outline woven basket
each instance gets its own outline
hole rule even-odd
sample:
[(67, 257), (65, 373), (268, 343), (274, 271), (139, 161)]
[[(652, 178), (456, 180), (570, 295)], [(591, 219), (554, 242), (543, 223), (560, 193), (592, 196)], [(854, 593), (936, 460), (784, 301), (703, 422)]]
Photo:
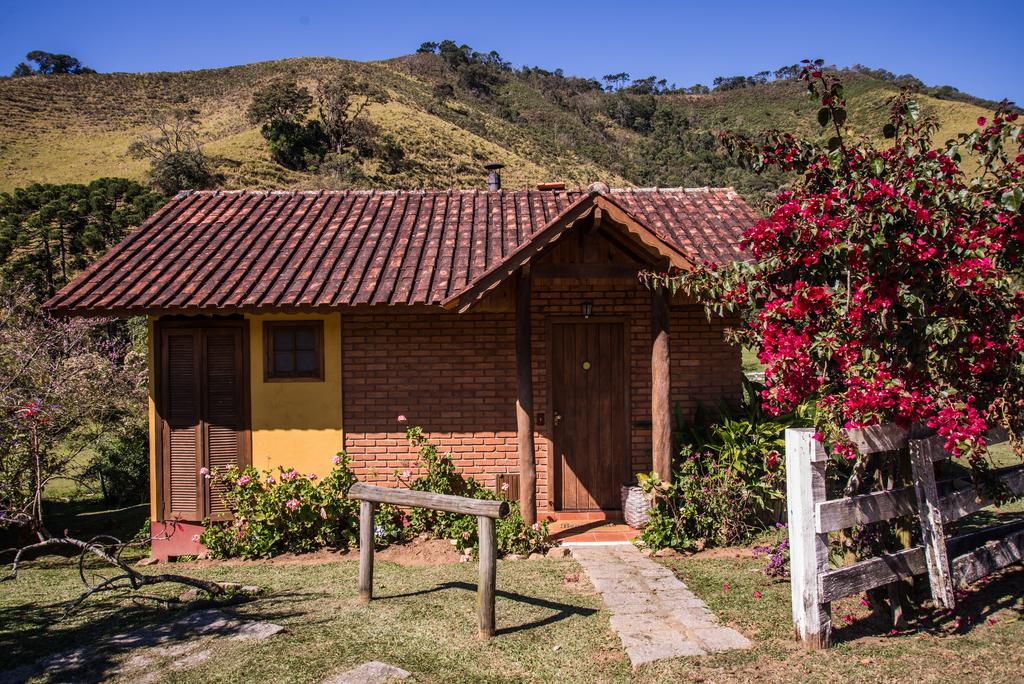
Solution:
[(621, 489), (621, 497), (623, 517), (626, 524), (631, 528), (640, 529), (644, 527), (649, 520), (650, 503), (640, 487), (635, 485), (623, 485)]

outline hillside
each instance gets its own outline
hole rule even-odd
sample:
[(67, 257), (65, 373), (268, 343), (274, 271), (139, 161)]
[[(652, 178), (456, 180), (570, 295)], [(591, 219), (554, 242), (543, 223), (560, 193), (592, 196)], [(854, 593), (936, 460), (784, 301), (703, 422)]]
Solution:
[[(130, 141), (147, 130), (152, 112), (187, 103), (199, 110), (206, 147), (228, 188), (280, 188), (317, 187), (329, 182), (317, 176), (289, 171), (271, 162), (259, 131), (246, 122), (243, 113), (255, 89), (287, 76), (313, 88), (316, 81), (342, 72), (355, 73), (388, 89), (389, 103), (371, 107), (368, 115), (384, 132), (393, 135), (405, 152), (405, 161), (398, 173), (384, 173), (368, 160), (356, 185), (368, 187), (481, 187), (484, 161), (503, 161), (506, 187), (522, 187), (553, 180), (581, 186), (600, 179), (614, 185), (730, 185), (754, 196), (777, 185), (779, 178), (757, 178), (718, 155), (712, 133), (722, 128), (757, 129), (781, 126), (817, 135), (813, 105), (798, 82), (787, 80), (700, 95), (628, 95), (578, 87), (581, 81), (543, 72), (507, 71), (486, 97), (456, 85), (453, 97), (438, 101), (433, 86), (457, 80), (437, 54), (417, 54), (382, 62), (362, 63), (329, 58), (303, 58), (192, 72), (31, 77), (0, 80), (0, 192), (35, 182), (85, 182), (104, 175), (143, 179), (148, 162), (131, 159), (126, 152)], [(844, 74), (852, 120), (859, 133), (877, 137), (894, 84), (848, 71)], [(938, 116), (943, 125), (939, 139), (970, 128), (985, 111), (976, 105), (920, 95), (923, 112)]]

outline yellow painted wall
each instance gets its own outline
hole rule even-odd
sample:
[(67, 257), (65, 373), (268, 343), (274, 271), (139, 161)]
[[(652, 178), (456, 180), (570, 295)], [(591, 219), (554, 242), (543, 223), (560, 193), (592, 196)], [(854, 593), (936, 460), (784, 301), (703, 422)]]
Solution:
[(151, 519), (157, 521), (157, 481), (156, 474), (157, 463), (155, 389), (154, 323), (156, 319), (150, 316), (147, 321), (148, 371), (148, 413), (149, 435), (150, 487), (150, 497)]
[[(293, 467), (305, 474), (312, 473), (322, 476), (332, 468), (331, 458), (343, 448), (341, 368), (341, 314), (313, 315), (273, 314), (246, 316), (250, 323), (250, 376), (252, 447), (252, 463), (258, 470), (275, 469), (279, 466)], [(269, 320), (315, 320), (324, 320), (324, 382), (264, 382), (263, 322)]]

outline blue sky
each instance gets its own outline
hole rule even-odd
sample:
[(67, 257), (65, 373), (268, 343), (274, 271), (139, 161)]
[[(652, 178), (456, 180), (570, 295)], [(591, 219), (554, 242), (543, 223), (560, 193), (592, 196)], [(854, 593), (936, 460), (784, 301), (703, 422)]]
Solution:
[(40, 5), (22, 0), (0, 0), (0, 71), (8, 72), (32, 49), (71, 53), (99, 71), (159, 71), (215, 67), (293, 56), (324, 55), (363, 60), (381, 59), (411, 52), (423, 41), (450, 38), (482, 50), (495, 49), (516, 65), (531, 64), (587, 76), (626, 71), (635, 77), (656, 74), (678, 84), (709, 83), (717, 75), (750, 74), (815, 56), (840, 65), (859, 63), (917, 76), (930, 85), (949, 84), (978, 96), (1024, 102), (1024, 71), (1019, 65), (1024, 8), (1023, 2), (913, 2), (864, 0), (840, 3), (716, 1), (710, 2), (533, 2), (529, 0), (313, 2), (292, 0), (235, 2), (157, 2), (51, 1)]

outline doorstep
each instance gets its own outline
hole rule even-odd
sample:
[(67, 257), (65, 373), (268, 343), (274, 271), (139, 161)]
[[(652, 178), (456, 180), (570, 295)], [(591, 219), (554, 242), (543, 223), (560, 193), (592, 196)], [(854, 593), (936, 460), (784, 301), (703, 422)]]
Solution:
[(549, 534), (552, 541), (563, 544), (572, 545), (582, 544), (593, 545), (630, 544), (639, 535), (639, 531), (628, 526), (623, 523), (604, 520), (593, 521), (567, 520), (559, 520), (549, 524)]

